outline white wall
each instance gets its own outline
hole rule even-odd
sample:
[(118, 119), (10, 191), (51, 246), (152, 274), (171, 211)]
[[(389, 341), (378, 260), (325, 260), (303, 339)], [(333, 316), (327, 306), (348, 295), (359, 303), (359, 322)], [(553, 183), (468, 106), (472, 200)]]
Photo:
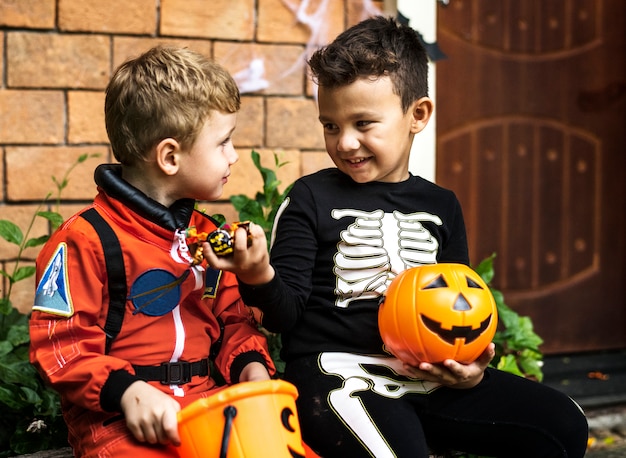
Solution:
[[(410, 159), (409, 168), (414, 175), (419, 175), (431, 181), (435, 180), (436, 154), (436, 103), (435, 64), (429, 63), (429, 94), (435, 103), (435, 112), (426, 128), (415, 137)], [(420, 33), (427, 43), (436, 42), (437, 6), (437, 0), (397, 0), (397, 10), (410, 20), (409, 25)]]

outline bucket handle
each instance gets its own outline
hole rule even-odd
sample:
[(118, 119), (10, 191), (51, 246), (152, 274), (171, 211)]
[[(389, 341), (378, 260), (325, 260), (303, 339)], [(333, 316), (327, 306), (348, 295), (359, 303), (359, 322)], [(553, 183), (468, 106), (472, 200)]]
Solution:
[(223, 412), (225, 418), (225, 422), (223, 434), (222, 438), (220, 454), (220, 458), (226, 458), (232, 425), (233, 420), (237, 414), (237, 409), (233, 406), (228, 405)]

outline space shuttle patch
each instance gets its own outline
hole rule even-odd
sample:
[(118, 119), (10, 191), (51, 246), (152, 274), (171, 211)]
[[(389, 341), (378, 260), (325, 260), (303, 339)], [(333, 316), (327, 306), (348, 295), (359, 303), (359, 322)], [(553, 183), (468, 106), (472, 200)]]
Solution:
[(65, 243), (61, 243), (50, 260), (37, 287), (33, 309), (39, 311), (61, 316), (70, 317), (74, 312), (72, 301), (69, 289), (67, 270), (67, 247)]

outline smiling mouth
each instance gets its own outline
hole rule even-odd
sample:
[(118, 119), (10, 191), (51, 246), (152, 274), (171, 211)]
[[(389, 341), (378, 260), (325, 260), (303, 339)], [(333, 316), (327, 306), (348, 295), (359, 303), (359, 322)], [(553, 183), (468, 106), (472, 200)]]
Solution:
[(368, 160), (370, 158), (357, 158), (355, 159), (346, 159), (346, 163), (347, 162), (350, 164), (355, 165), (359, 164)]

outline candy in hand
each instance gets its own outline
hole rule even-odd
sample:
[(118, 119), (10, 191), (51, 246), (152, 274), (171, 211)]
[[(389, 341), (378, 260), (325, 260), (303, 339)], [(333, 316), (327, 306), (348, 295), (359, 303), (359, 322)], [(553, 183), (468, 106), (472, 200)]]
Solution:
[(248, 234), (248, 245), (251, 245), (251, 236), (249, 230), (250, 221), (245, 221), (243, 222), (235, 222), (230, 225), (225, 225), (217, 229), (208, 235), (207, 241), (215, 253), (219, 256), (226, 256), (232, 254), (234, 242), (234, 235), (237, 228), (242, 227), (245, 229)]

